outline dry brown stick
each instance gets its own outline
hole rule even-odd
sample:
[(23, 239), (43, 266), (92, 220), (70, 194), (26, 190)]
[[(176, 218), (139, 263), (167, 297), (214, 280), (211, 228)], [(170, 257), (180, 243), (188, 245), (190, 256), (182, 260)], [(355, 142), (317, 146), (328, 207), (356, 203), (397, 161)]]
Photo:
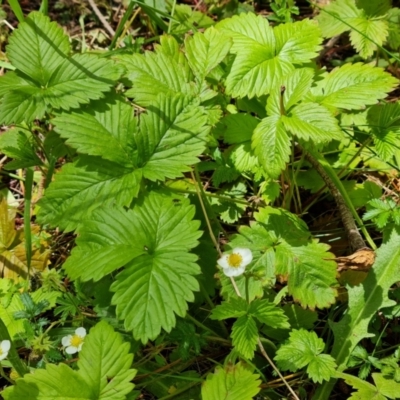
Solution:
[(354, 218), (343, 197), (331, 179), (327, 174), (324, 169), (318, 161), (309, 153), (305, 150), (301, 148), (303, 152), (305, 157), (315, 169), (324, 181), (333, 196), (338, 207), (342, 222), (343, 222), (344, 228), (352, 250), (354, 252), (363, 248), (367, 247), (366, 244), (358, 230)]
[(112, 36), (116, 35), (115, 34), (115, 32), (108, 22), (102, 14), (95, 3), (94, 0), (88, 0), (88, 1), (94, 12), (101, 22), (105, 28), (110, 34)]

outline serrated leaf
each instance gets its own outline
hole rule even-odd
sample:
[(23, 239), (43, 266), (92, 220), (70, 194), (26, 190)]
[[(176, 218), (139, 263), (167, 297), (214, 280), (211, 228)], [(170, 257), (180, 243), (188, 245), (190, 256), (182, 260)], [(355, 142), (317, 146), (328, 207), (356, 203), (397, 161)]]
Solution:
[(216, 306), (212, 311), (210, 318), (220, 320), (231, 318), (238, 318), (246, 314), (248, 309), (248, 305), (246, 301), (242, 298), (232, 298), (228, 300), (230, 301), (225, 301), (221, 304)]
[(13, 128), (1, 134), (0, 139), (0, 151), (9, 157), (14, 159), (3, 168), (12, 170), (15, 169), (25, 168), (42, 164), (42, 162), (37, 155), (34, 146), (34, 139), (30, 131), (23, 128)]
[(204, 13), (193, 9), (186, 4), (177, 4), (175, 8), (174, 18), (170, 21), (171, 27), (170, 31), (172, 34), (181, 35), (190, 30), (194, 31), (198, 29), (205, 28), (212, 26), (214, 23), (213, 19), (212, 19)]
[(316, 55), (321, 41), (318, 28), (313, 22), (306, 20), (300, 22), (283, 24), (275, 28), (271, 27), (266, 19), (250, 13), (244, 13), (230, 19), (226, 19), (217, 24), (217, 28), (227, 33), (234, 40), (231, 52), (236, 55), (226, 82), (227, 93), (235, 97), (242, 97), (246, 96), (250, 98), (267, 94), (277, 81), (294, 70), (294, 64), (298, 65), (307, 62)]
[[(334, 342), (331, 354), (335, 359), (339, 371), (343, 371), (346, 367), (347, 361), (356, 345), (363, 339), (374, 335), (368, 332), (368, 327), (371, 320), (381, 308), (389, 307), (395, 305), (394, 301), (389, 299), (388, 292), (390, 288), (398, 279), (400, 271), (400, 234), (394, 229), (388, 241), (377, 250), (375, 263), (369, 271), (365, 280), (360, 284), (356, 286), (348, 288), (349, 303), (347, 312), (338, 323), (331, 322), (330, 324), (334, 334)], [(334, 381), (321, 386), (320, 393), (329, 392)]]
[(218, 124), (214, 131), (214, 134), (223, 136), (224, 142), (231, 144), (235, 144), (250, 141), (254, 130), (259, 122), (260, 121), (249, 114), (238, 113), (236, 114), (231, 114), (221, 119)]
[(282, 116), (281, 119), (286, 130), (301, 139), (315, 143), (326, 143), (332, 140), (339, 140), (343, 139), (343, 135), (336, 118), (324, 107), (315, 103), (301, 103), (292, 109), (287, 116)]
[(69, 45), (68, 38), (58, 26), (41, 13), (33, 12), (27, 18), (12, 35), (8, 49), (9, 57), (18, 69), (0, 79), (3, 87), (1, 93), (3, 97), (0, 119), (5, 124), (29, 122), (36, 118), (42, 118), (49, 107), (68, 109), (87, 103), (92, 99), (102, 98), (104, 92), (108, 91), (122, 73), (122, 69), (116, 66), (110, 61), (92, 54), (77, 54), (68, 58)]
[(280, 116), (275, 115), (263, 119), (257, 126), (253, 134), (252, 143), (252, 147), (266, 173), (272, 178), (276, 178), (285, 167), (286, 163), (289, 161), (290, 151), (290, 139), (282, 121)]
[(96, 208), (101, 207), (107, 208), (113, 205), (129, 205), (133, 198), (137, 196), (141, 179), (141, 170), (134, 170), (100, 158), (86, 156), (79, 158), (76, 162), (65, 164), (47, 189), (45, 195), (38, 203), (40, 207), (37, 217), (41, 224), (48, 224), (52, 226), (59, 226), (62, 230), (70, 231), (77, 228), (83, 218), (88, 217)]
[(338, 378), (344, 379), (344, 381), (358, 391), (352, 393), (348, 400), (362, 400), (366, 399), (377, 400), (388, 400), (383, 394), (381, 394), (377, 387), (368, 382), (350, 374), (342, 373), (337, 372), (336, 374)]
[(395, 381), (394, 379), (389, 378), (382, 373), (373, 373), (372, 375), (374, 382), (376, 386), (380, 392), (382, 394), (390, 399), (397, 399), (400, 392), (400, 383)]
[(125, 399), (125, 396), (133, 390), (134, 385), (130, 382), (135, 375), (136, 371), (130, 368), (134, 357), (129, 353), (130, 347), (129, 343), (123, 342), (121, 334), (115, 332), (113, 328), (105, 321), (101, 321), (91, 329), (89, 334), (86, 338), (78, 361), (79, 374), (84, 378), (88, 385), (93, 388), (93, 395), (95, 399), (110, 400), (114, 400)]
[(194, 299), (193, 291), (199, 290), (195, 277), (201, 270), (195, 262), (197, 257), (188, 251), (197, 245), (197, 240), (202, 233), (198, 230), (198, 221), (192, 221), (195, 209), (185, 200), (174, 201), (160, 194), (152, 193), (136, 204), (133, 210), (102, 210), (93, 214), (92, 221), (88, 221), (83, 224), (77, 241), (78, 245), (73, 251), (65, 266), (68, 274), (75, 279), (80, 278), (84, 280), (98, 279), (115, 269), (126, 265), (125, 269), (117, 275), (116, 281), (111, 288), (115, 292), (112, 301), (117, 307), (117, 316), (123, 320), (127, 330), (133, 330), (134, 336), (144, 342), (157, 336), (162, 328), (168, 331), (175, 325), (175, 314), (183, 317), (187, 309), (187, 302)]
[(114, 94), (110, 94), (104, 99), (98, 101), (92, 102), (87, 110), (84, 108), (70, 112), (63, 112), (56, 115), (52, 122), (55, 126), (55, 130), (61, 137), (66, 139), (67, 144), (75, 148), (81, 153), (101, 157), (125, 166), (134, 166), (135, 162), (134, 152), (135, 146), (134, 136), (137, 130), (136, 123), (131, 106), (120, 96)]
[(18, 27), (10, 37), (7, 49), (7, 54), (13, 66), (43, 86), (47, 84), (53, 74), (66, 58), (70, 50), (69, 39), (60, 26), (55, 22), (50, 22), (50, 19), (41, 12), (32, 12), (26, 18), (24, 22), (20, 23)]
[(186, 57), (195, 75), (201, 78), (203, 78), (223, 60), (228, 53), (231, 47), (231, 40), (222, 33), (211, 27), (203, 33), (197, 33), (192, 37), (188, 36), (185, 40)]
[(389, 103), (384, 105), (376, 105), (370, 108), (368, 112), (368, 122), (371, 126), (371, 132), (374, 138), (375, 148), (378, 154), (383, 160), (388, 161), (394, 156), (399, 149), (400, 123), (400, 103)]
[(321, 93), (319, 102), (323, 105), (330, 107), (335, 107), (350, 110), (364, 109), (366, 105), (376, 104), (378, 100), (386, 97), (387, 93), (394, 89), (398, 81), (382, 69), (365, 64), (356, 63), (354, 64), (347, 64), (330, 72), (319, 85)]
[(232, 339), (232, 343), (241, 356), (248, 359), (252, 359), (254, 356), (254, 351), (255, 351), (258, 339), (258, 332), (256, 323), (252, 317), (248, 315), (245, 315), (237, 319), (233, 325), (231, 335)]
[(229, 365), (224, 368), (220, 367), (217, 367), (214, 373), (207, 376), (207, 378), (202, 387), (201, 395), (203, 400), (252, 400), (255, 395), (260, 391), (260, 384), (259, 375), (254, 374), (243, 366), (242, 364), (237, 364), (235, 365)]
[(290, 328), (287, 317), (284, 313), (282, 308), (278, 308), (275, 304), (265, 300), (260, 299), (256, 299), (250, 303), (248, 312), (258, 320), (262, 323), (274, 328)]
[(329, 380), (335, 373), (335, 369), (336, 365), (334, 359), (329, 355), (321, 354), (324, 348), (324, 341), (318, 337), (315, 332), (309, 332), (302, 329), (300, 330), (293, 330), (290, 334), (289, 340), (278, 349), (275, 359), (281, 369), (294, 372), (308, 365), (307, 373), (314, 382), (321, 382), (325, 380)]
[(206, 137), (210, 128), (207, 124), (207, 116), (197, 102), (193, 102), (187, 97), (178, 95), (173, 97), (158, 96), (156, 103), (148, 107), (148, 112), (140, 118), (140, 131), (136, 138), (139, 153), (143, 167), (143, 175), (150, 180), (165, 180), (165, 178), (172, 178), (181, 177), (183, 172), (191, 171), (189, 166), (199, 161), (197, 157), (203, 152), (207, 143)]
[(123, 343), (120, 335), (116, 333), (107, 323), (102, 321), (90, 331), (85, 340), (78, 364), (80, 369), (76, 371), (62, 363), (58, 365), (47, 364), (45, 369), (38, 369), (33, 373), (26, 374), (23, 378), (17, 379), (16, 384), (7, 388), (2, 394), (6, 400), (17, 400), (21, 399), (32, 400), (47, 400), (51, 399), (60, 400), (72, 399), (81, 400), (124, 400), (127, 394), (132, 391), (134, 385), (129, 382), (137, 371), (129, 369), (133, 358), (129, 353), (129, 343)]
[(127, 70), (127, 77), (132, 83), (132, 88), (125, 93), (129, 97), (133, 97), (137, 103), (145, 107), (150, 106), (156, 100), (160, 93), (165, 95), (165, 97), (172, 96), (179, 94), (190, 95), (196, 92), (193, 86), (189, 83), (193, 78), (190, 73), (186, 72), (186, 69), (176, 61), (175, 57), (172, 57), (160, 52), (157, 53), (147, 52), (143, 55), (137, 54), (119, 57), (119, 61), (124, 65)]

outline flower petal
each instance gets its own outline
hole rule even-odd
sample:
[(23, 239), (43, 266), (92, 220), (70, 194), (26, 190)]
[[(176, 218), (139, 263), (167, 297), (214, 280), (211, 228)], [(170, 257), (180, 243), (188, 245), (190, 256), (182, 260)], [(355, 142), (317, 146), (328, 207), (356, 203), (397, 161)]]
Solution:
[(253, 256), (251, 250), (247, 248), (234, 248), (232, 251), (232, 253), (236, 253), (241, 255), (242, 257), (242, 265), (246, 266), (252, 262)]
[(4, 340), (0, 343), (0, 347), (3, 353), (9, 351), (11, 347), (11, 342), (8, 340)]
[(245, 270), (245, 265), (235, 268), (230, 267), (226, 268), (223, 268), (223, 272), (226, 276), (230, 277), (234, 277), (239, 276), (243, 274)]
[(67, 354), (76, 354), (74, 353), (78, 352), (78, 348), (74, 346), (70, 346), (65, 349), (67, 350), (65, 350)]
[(8, 352), (5, 352), (1, 354), (0, 357), (0, 361), (5, 359), (8, 355)]
[(82, 338), (86, 336), (86, 329), (82, 327), (80, 327), (75, 330), (75, 334)]
[(65, 347), (70, 345), (72, 337), (72, 335), (67, 335), (62, 338), (62, 342), (61, 340), (63, 346)]
[(224, 255), (217, 261), (218, 265), (222, 267), (223, 268), (230, 268), (230, 265), (228, 260), (229, 258), (229, 253), (228, 255)]

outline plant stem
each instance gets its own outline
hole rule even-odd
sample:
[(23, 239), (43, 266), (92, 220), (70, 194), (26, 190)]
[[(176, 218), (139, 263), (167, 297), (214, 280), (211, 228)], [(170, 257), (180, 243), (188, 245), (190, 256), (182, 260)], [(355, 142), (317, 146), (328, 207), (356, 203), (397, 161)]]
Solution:
[(25, 185), (25, 193), (24, 216), (24, 226), (25, 244), (26, 258), (27, 262), (28, 276), (30, 275), (30, 271), (32, 254), (32, 242), (30, 221), (31, 217), (31, 207), (32, 193), (34, 172), (33, 168), (26, 168)]
[(3, 340), (9, 340), (11, 343), (11, 347), (8, 353), (8, 359), (11, 364), (20, 377), (22, 377), (27, 373), (29, 373), (29, 369), (27, 367), (22, 361), (19, 356), (18, 353), (10, 336), (7, 328), (2, 319), (0, 319), (0, 339)]
[(299, 146), (304, 153), (305, 157), (311, 164), (319, 174), (329, 189), (336, 202), (352, 251), (354, 252), (362, 248), (367, 247), (357, 228), (355, 221), (360, 225), (360, 228), (372, 249), (375, 250), (376, 246), (365, 227), (362, 221), (358, 215), (347, 193), (340, 180), (331, 166), (320, 153), (309, 149), (305, 150)]

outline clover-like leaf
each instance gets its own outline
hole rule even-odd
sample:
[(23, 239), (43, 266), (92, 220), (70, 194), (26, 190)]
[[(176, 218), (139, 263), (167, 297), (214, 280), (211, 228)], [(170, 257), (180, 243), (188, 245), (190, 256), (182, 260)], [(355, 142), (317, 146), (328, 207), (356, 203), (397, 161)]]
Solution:
[(226, 82), (227, 92), (235, 97), (249, 97), (260, 96), (268, 93), (278, 80), (294, 71), (295, 65), (300, 65), (308, 62), (317, 55), (321, 39), (318, 27), (312, 21), (304, 20), (300, 22), (283, 24), (275, 28), (271, 27), (265, 18), (248, 13), (219, 22), (216, 27), (231, 37), (233, 41), (231, 52), (236, 55)]
[(335, 360), (330, 356), (325, 354), (321, 354), (324, 348), (324, 341), (318, 337), (315, 332), (310, 332), (303, 329), (298, 330), (292, 330), (290, 334), (289, 340), (278, 349), (275, 359), (281, 369), (294, 372), (308, 365), (307, 371), (311, 379), (316, 382), (321, 382), (324, 380), (329, 380), (335, 373)]
[(117, 306), (117, 316), (123, 320), (127, 330), (133, 330), (134, 337), (145, 342), (156, 337), (162, 328), (168, 331), (175, 325), (175, 313), (183, 318), (187, 309), (187, 302), (194, 299), (194, 291), (198, 290), (198, 283), (194, 276), (200, 273), (200, 269), (196, 262), (197, 256), (189, 252), (196, 245), (201, 233), (198, 229), (198, 221), (193, 221), (194, 209), (185, 199), (177, 201), (155, 192), (137, 201), (133, 209), (126, 211), (120, 208), (96, 211), (80, 228), (76, 246), (64, 266), (69, 276), (74, 279), (79, 278), (86, 281), (91, 279), (98, 280), (107, 274), (125, 265), (124, 270), (118, 274), (111, 288), (115, 293), (111, 302)]

